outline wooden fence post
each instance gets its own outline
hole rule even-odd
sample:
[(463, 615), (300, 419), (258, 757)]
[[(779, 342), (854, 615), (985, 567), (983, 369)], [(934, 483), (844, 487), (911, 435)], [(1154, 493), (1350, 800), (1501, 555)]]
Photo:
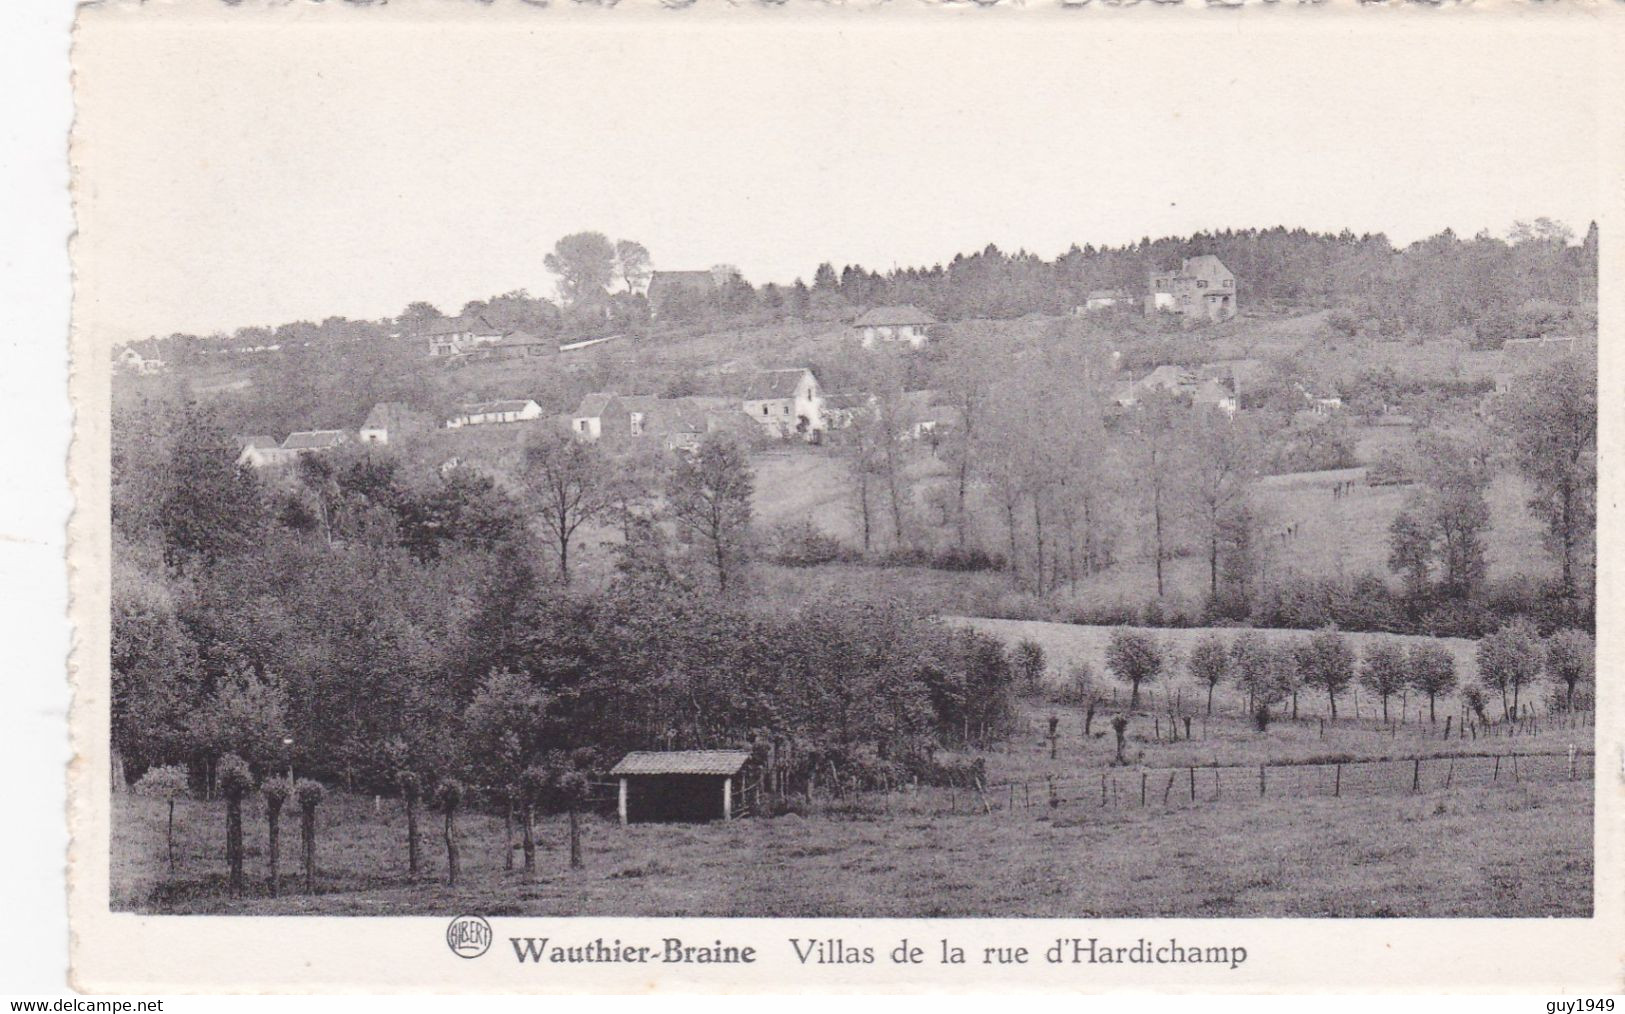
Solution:
[(1341, 763), (1335, 764), (1334, 775), (1334, 797), (1340, 797)]
[(1168, 803), (1172, 785), (1176, 777), (1176, 772), (1171, 772), (1165, 789), (1163, 803), (1166, 807)]
[(1451, 786), (1453, 778), (1453, 767), (1454, 761), (1452, 757), (1447, 768), (1447, 776), (1445, 784), (1445, 788), (1447, 789)]
[(1419, 755), (1414, 759), (1413, 774), (1412, 792), (1420, 791), (1420, 767), (1421, 759)]
[(1496, 754), (1494, 764), (1494, 770), (1492, 774), (1492, 782), (1498, 781), (1498, 777), (1500, 762), (1500, 756)]
[(1195, 775), (1195, 768), (1193, 766), (1189, 768), (1189, 781), (1190, 798), (1193, 803), (1196, 798)]
[(1107, 804), (1108, 779), (1106, 771), (1102, 771), (1101, 778), (1101, 807), (1104, 808)]
[(1576, 774), (1576, 748), (1572, 743), (1568, 748), (1568, 776), (1571, 781), (1575, 780)]
[(1146, 806), (1147, 784), (1147, 774), (1142, 772), (1141, 788), (1140, 795), (1140, 800), (1142, 808)]
[(1260, 763), (1259, 772), (1259, 792), (1261, 798), (1266, 794), (1266, 777), (1265, 773), (1266, 765)]
[(1515, 782), (1520, 781), (1518, 766), (1518, 754), (1513, 751), (1512, 756), (1514, 778)]

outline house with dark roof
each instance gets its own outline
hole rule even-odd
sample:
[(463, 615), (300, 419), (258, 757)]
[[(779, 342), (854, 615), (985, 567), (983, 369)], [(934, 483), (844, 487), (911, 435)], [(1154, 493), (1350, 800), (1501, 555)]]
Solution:
[(508, 399), (466, 404), (460, 406), (457, 412), (445, 425), (453, 429), (466, 426), (533, 421), (542, 417), (542, 409), (534, 399)]
[(370, 444), (387, 444), (406, 435), (429, 429), (427, 419), (412, 411), (405, 402), (381, 402), (374, 406), (360, 427), (358, 434), (360, 442)]
[(1161, 310), (1216, 322), (1232, 319), (1238, 311), (1236, 278), (1217, 256), (1201, 255), (1196, 257), (1184, 258), (1178, 271), (1151, 274), (1149, 282), (1149, 292), (1144, 304), (1145, 313), (1150, 316)]
[(781, 437), (796, 433), (810, 439), (825, 429), (822, 404), (824, 400), (816, 377), (809, 368), (788, 368), (758, 371), (736, 375), (733, 381), (733, 392), (739, 400), (741, 409), (771, 435)]
[(907, 342), (913, 349), (922, 347), (928, 339), (928, 328), (940, 322), (932, 315), (912, 305), (875, 306), (857, 318), (852, 326), (860, 336), (863, 347), (871, 348), (880, 342)]
[(743, 786), (741, 775), (752, 756), (745, 750), (688, 750), (679, 751), (627, 753), (608, 773), (618, 784), (618, 812), (621, 824), (650, 822), (693, 823), (732, 819)]
[(545, 339), (525, 331), (516, 329), (506, 332), (493, 348), (496, 357), (504, 359), (517, 359), (556, 356), (560, 350), (558, 343), (551, 339)]
[(423, 322), (416, 334), (417, 339), (427, 342), (430, 357), (450, 357), (466, 353), (479, 346), (497, 344), (503, 337), (505, 332), (491, 324), (489, 320), (480, 314), (438, 318)]

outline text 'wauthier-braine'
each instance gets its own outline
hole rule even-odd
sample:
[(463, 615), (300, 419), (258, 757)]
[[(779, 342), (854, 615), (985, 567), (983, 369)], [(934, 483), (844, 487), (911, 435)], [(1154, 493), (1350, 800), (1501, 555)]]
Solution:
[[(676, 937), (663, 938), (657, 947), (599, 938), (583, 943), (564, 944), (545, 937), (509, 937), (518, 963), (555, 964), (656, 963), (695, 964), (752, 964), (758, 961), (757, 947), (716, 942), (693, 946)], [(1159, 944), (1142, 937), (1127, 945), (1111, 945), (1092, 938), (1057, 938), (1040, 953), (1044, 964), (1223, 964), (1234, 970), (1248, 959), (1245, 947), (1225, 945), (1191, 946), (1172, 938)], [(942, 938), (924, 944), (904, 938), (895, 947), (882, 951), (890, 964), (1025, 965), (1039, 960), (1035, 950), (1024, 945), (1005, 945), (962, 947)], [(877, 947), (852, 943), (842, 938), (811, 939), (789, 938), (787, 942), (801, 965), (868, 965), (877, 963)]]

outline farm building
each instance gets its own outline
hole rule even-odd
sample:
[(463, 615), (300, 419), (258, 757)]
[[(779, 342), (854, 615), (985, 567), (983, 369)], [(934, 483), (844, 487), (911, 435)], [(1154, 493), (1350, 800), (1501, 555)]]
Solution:
[(546, 339), (522, 330), (513, 330), (506, 333), (495, 346), (496, 355), (500, 358), (506, 359), (527, 358), (553, 356), (559, 354), (559, 347), (556, 340)]
[(392, 438), (397, 440), (406, 435), (423, 431), (429, 428), (426, 421), (413, 412), (404, 402), (382, 402), (375, 405), (366, 418), (358, 432), (361, 443), (388, 444)]
[(799, 433), (812, 440), (812, 434), (825, 428), (822, 412), (823, 397), (816, 377), (810, 369), (802, 368), (763, 370), (741, 375), (736, 382), (736, 393), (740, 397), (742, 410), (758, 422), (770, 435), (782, 437), (794, 433)]
[(938, 323), (934, 316), (912, 305), (882, 306), (871, 309), (856, 319), (852, 325), (861, 337), (863, 347), (871, 348), (878, 342), (906, 342), (913, 348), (921, 348), (928, 339), (927, 328)]
[(477, 314), (450, 318), (438, 318), (423, 323), (416, 335), (417, 339), (428, 342), (428, 355), (434, 357), (446, 357), (462, 354), (478, 346), (495, 344), (502, 339), (504, 332), (490, 323), (484, 316)]
[(1088, 292), (1083, 304), (1073, 310), (1075, 316), (1086, 313), (1118, 307), (1133, 306), (1134, 298), (1126, 291), (1111, 289), (1096, 289)]
[(631, 752), (608, 773), (618, 781), (618, 810), (621, 823), (679, 822), (700, 822), (731, 819), (741, 771), (750, 758), (749, 752), (740, 750), (699, 750), (660, 752)]
[(1179, 271), (1155, 274), (1150, 277), (1150, 291), (1144, 305), (1147, 316), (1163, 310), (1216, 322), (1232, 319), (1238, 311), (1236, 278), (1217, 256), (1203, 255), (1183, 259)]
[(293, 458), (295, 452), (282, 450), (274, 438), (263, 435), (255, 435), (245, 438), (241, 443), (239, 456), (236, 461), (237, 465), (258, 468), (285, 463)]
[(514, 399), (468, 404), (461, 406), (457, 414), (447, 421), (447, 428), (458, 428), (471, 425), (533, 421), (541, 417), (542, 413), (540, 405), (532, 399)]
[(578, 438), (594, 442), (605, 436), (616, 438), (631, 434), (631, 413), (615, 392), (593, 392), (584, 396), (571, 418), (570, 428)]

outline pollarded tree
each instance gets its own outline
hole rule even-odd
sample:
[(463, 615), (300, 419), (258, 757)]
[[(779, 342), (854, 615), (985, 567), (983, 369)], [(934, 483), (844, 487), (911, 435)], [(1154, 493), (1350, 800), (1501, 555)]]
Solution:
[(1455, 657), (1449, 650), (1440, 644), (1424, 641), (1413, 644), (1408, 654), (1409, 686), (1428, 697), (1430, 722), (1436, 721), (1436, 699), (1454, 689), (1457, 684)]
[(680, 531), (703, 547), (715, 568), (719, 590), (726, 593), (729, 577), (744, 554), (753, 511), (752, 502), (754, 482), (749, 463), (740, 446), (724, 434), (707, 435), (693, 454), (679, 455), (668, 479), (666, 497), (669, 510)]
[(455, 778), (445, 778), (437, 784), (435, 792), (435, 803), (444, 814), (444, 836), (447, 858), (447, 882), (449, 886), (455, 886), (459, 875), (459, 858), (458, 839), (455, 819), (457, 811), (463, 800), (464, 788), (462, 782)]
[(1164, 664), (1163, 652), (1152, 636), (1142, 631), (1122, 627), (1112, 630), (1106, 652), (1106, 665), (1116, 678), (1131, 685), (1130, 708), (1138, 708), (1141, 684), (1155, 680), (1161, 672)]
[(293, 789), (285, 777), (267, 778), (261, 785), (261, 794), (263, 799), (268, 828), (267, 867), (268, 890), (271, 896), (278, 896), (279, 889), (280, 814)]
[(228, 753), (220, 759), (217, 770), (217, 783), (226, 803), (226, 853), (229, 871), (229, 886), (232, 896), (241, 896), (243, 889), (243, 854), (242, 799), (253, 789), (253, 779), (247, 763), (236, 755)]
[(1355, 655), (1346, 638), (1333, 627), (1313, 633), (1300, 647), (1298, 661), (1304, 684), (1321, 688), (1327, 692), (1332, 721), (1337, 718), (1337, 698), (1353, 680), (1355, 672)]
[(139, 795), (167, 801), (168, 814), (166, 838), (168, 865), (171, 877), (177, 872), (174, 837), (176, 799), (184, 797), (188, 791), (188, 781), (185, 769), (178, 765), (164, 765), (148, 769), (134, 786), (134, 791)]
[(1291, 716), (1296, 721), (1299, 713), (1299, 694), (1307, 682), (1305, 660), (1310, 650), (1307, 640), (1284, 640), (1269, 649), (1268, 662), (1269, 677), (1266, 683), (1275, 695), (1275, 703), (1290, 698)]
[(316, 812), (326, 793), (325, 787), (319, 782), (308, 779), (299, 779), (294, 786), (293, 796), (301, 811), (301, 839), (302, 861), (306, 893), (314, 893), (316, 882)]
[(1575, 694), (1579, 686), (1593, 681), (1595, 673), (1595, 644), (1590, 635), (1581, 630), (1567, 629), (1556, 632), (1546, 640), (1545, 667), (1548, 677), (1565, 690), (1565, 709), (1573, 710)]
[(1520, 692), (1523, 687), (1531, 685), (1539, 678), (1545, 656), (1536, 632), (1527, 621), (1520, 618), (1508, 623), (1479, 642), (1477, 657), (1480, 680), (1488, 687), (1499, 692), (1503, 706), (1503, 718), (1512, 718), (1518, 714)]
[(536, 847), (534, 831), (534, 823), (537, 809), (547, 801), (552, 790), (552, 775), (546, 768), (538, 765), (531, 765), (521, 773), (519, 781), (519, 792), (521, 800), (523, 868), (527, 873), (534, 873), (536, 866)]
[(1229, 675), (1231, 657), (1222, 638), (1218, 633), (1209, 633), (1201, 638), (1192, 649), (1187, 664), (1190, 675), (1197, 682), (1206, 686), (1207, 695), (1206, 712), (1211, 716), (1214, 689)]
[(590, 794), (590, 784), (585, 774), (572, 766), (560, 772), (555, 783), (555, 793), (568, 811), (570, 839), (570, 865), (573, 869), (583, 867), (579, 826), (579, 811), (588, 801)]
[(1406, 685), (1406, 656), (1403, 644), (1397, 638), (1382, 638), (1370, 642), (1364, 650), (1359, 676), (1361, 685), (1381, 699), (1383, 720), (1388, 721), (1388, 705), (1390, 697), (1400, 692)]

